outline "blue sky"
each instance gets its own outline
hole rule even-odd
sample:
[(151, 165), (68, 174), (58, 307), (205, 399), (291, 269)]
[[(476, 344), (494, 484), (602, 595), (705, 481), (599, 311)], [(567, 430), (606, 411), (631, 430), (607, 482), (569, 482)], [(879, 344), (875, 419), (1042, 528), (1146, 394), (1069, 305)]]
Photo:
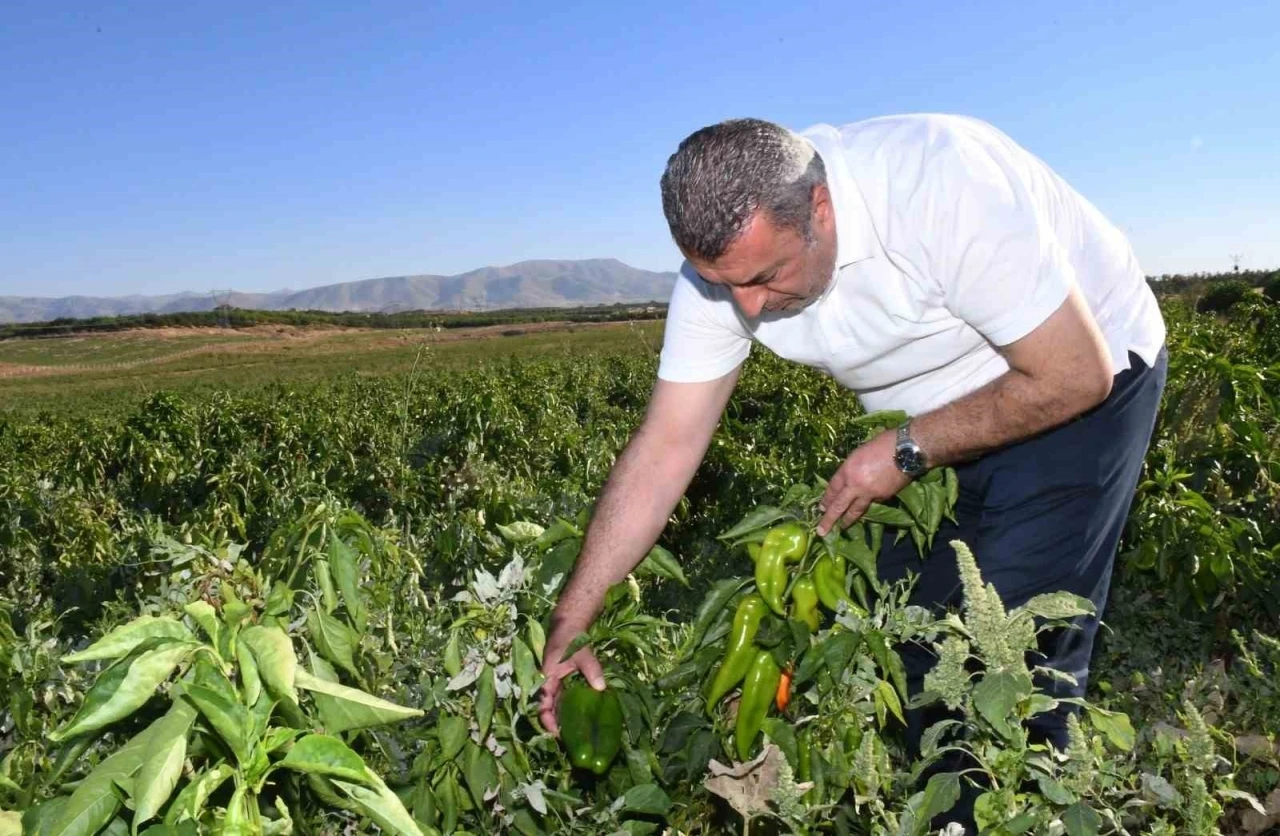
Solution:
[(667, 156), (689, 131), (724, 118), (752, 115), (794, 127), (912, 111), (959, 112), (988, 119), (1044, 159), (1129, 233), (1147, 273), (1226, 269), (1237, 252), (1246, 267), (1280, 267), (1280, 3), (1100, 2), (763, 3), (677, 4), (418, 2), (9, 2), (0, 9), (0, 295), (110, 295), (214, 289), (268, 290), (412, 273), (450, 273), (533, 258), (615, 257), (648, 269), (676, 269), (679, 259), (662, 219), (657, 183)]

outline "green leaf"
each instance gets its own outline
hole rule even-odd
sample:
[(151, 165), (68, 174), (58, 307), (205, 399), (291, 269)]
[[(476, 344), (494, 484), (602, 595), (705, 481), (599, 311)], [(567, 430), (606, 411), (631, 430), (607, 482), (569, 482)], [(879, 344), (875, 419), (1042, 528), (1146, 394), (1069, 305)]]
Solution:
[(265, 603), (264, 614), (268, 616), (286, 616), (292, 607), (295, 592), (283, 581), (278, 580), (274, 583)]
[(1096, 613), (1096, 608), (1090, 600), (1064, 591), (1037, 595), (1010, 613), (1011, 619), (1021, 612), (1026, 612), (1038, 617), (1049, 619), (1066, 619), (1084, 615), (1092, 615)]
[(143, 652), (135, 658), (122, 660), (102, 673), (86, 695), (84, 701), (68, 726), (49, 734), (49, 739), (55, 743), (100, 729), (131, 714), (147, 702), (155, 693), (160, 684), (169, 678), (176, 666), (197, 647), (192, 643), (172, 641), (157, 648)]
[(295, 728), (273, 727), (263, 735), (261, 745), (264, 752), (271, 754), (282, 748), (303, 732)]
[(920, 756), (922, 760), (931, 759), (937, 752), (940, 747), (941, 738), (950, 727), (962, 725), (960, 721), (955, 719), (943, 719), (932, 724), (924, 732), (921, 738), (920, 749)]
[(171, 827), (185, 820), (198, 820), (202, 815), (209, 798), (223, 783), (235, 773), (234, 767), (224, 761), (214, 768), (199, 774), (188, 783), (173, 802), (165, 816), (165, 824)]
[(1268, 816), (1269, 814), (1267, 810), (1258, 799), (1255, 795), (1243, 790), (1231, 788), (1219, 788), (1215, 790), (1216, 794), (1225, 799), (1244, 802), (1254, 809), (1259, 815)]
[(121, 804), (116, 782), (130, 777), (140, 769), (156, 740), (169, 738), (177, 727), (187, 728), (195, 717), (194, 710), (179, 701), (174, 703), (168, 712), (133, 738), (121, 748), (98, 764), (80, 784), (62, 806), (59, 817), (49, 832), (49, 836), (86, 836), (97, 833), (113, 819)]
[(148, 638), (165, 638), (187, 642), (196, 640), (189, 629), (179, 621), (173, 618), (144, 615), (112, 630), (88, 648), (62, 657), (61, 662), (68, 664), (97, 660), (116, 659), (126, 656), (136, 647)]
[(477, 692), (475, 700), (475, 708), (480, 740), (484, 740), (488, 732), (495, 708), (496, 698), (494, 671), (490, 665), (484, 664), (478, 679)]
[(891, 526), (906, 529), (914, 529), (915, 521), (909, 512), (903, 508), (884, 505), (873, 501), (868, 507), (862, 518), (868, 522)]
[(788, 721), (781, 717), (766, 717), (762, 724), (762, 729), (772, 742), (777, 745), (794, 769), (798, 769), (798, 745), (795, 731)]
[(303, 669), (298, 669), (294, 683), (298, 687), (312, 692), (323, 723), (327, 732), (334, 734), (349, 730), (385, 724), (423, 715), (423, 710), (407, 708), (373, 696), (357, 689), (326, 681), (311, 675)]
[(165, 739), (155, 738), (153, 742), (154, 749), (143, 763), (136, 776), (131, 796), (134, 804), (133, 833), (137, 833), (138, 826), (154, 818), (170, 797), (181, 776), (187, 750), (188, 726), (180, 730), (176, 727), (169, 730), (171, 734)]
[(547, 590), (553, 597), (564, 584), (572, 570), (579, 555), (584, 539), (576, 536), (561, 540), (544, 555), (537, 573), (537, 584)]
[(647, 815), (664, 816), (669, 812), (672, 806), (672, 802), (668, 795), (657, 784), (647, 783), (634, 786), (627, 790), (623, 799), (623, 811)]
[(443, 667), (450, 677), (455, 677), (462, 671), (462, 663), (459, 646), (459, 636), (460, 630), (455, 628), (452, 631), (443, 656)]
[(248, 765), (250, 742), (247, 734), (252, 726), (248, 710), (241, 704), (230, 699), (211, 688), (200, 685), (191, 684), (186, 686), (183, 696), (195, 705), (232, 752), (242, 767)]
[(709, 629), (723, 610), (739, 591), (750, 582), (748, 578), (730, 578), (720, 580), (714, 583), (697, 610), (689, 637), (685, 644), (686, 651), (701, 645)]
[(1079, 801), (1074, 804), (1063, 813), (1061, 820), (1066, 829), (1068, 836), (1098, 836), (1102, 821), (1099, 814), (1083, 801)]
[(1070, 805), (1077, 800), (1075, 795), (1059, 782), (1045, 775), (1039, 775), (1037, 779), (1039, 788), (1042, 795), (1051, 802), (1058, 805)]
[(68, 796), (57, 796), (29, 807), (22, 815), (22, 823), (24, 836), (49, 836), (53, 831), (52, 829), (62, 815), (62, 811), (68, 801)]
[(437, 726), (437, 731), (442, 750), (442, 754), (444, 762), (452, 761), (462, 749), (468, 738), (468, 721), (464, 718), (451, 715), (442, 715), (439, 720)]
[(655, 544), (638, 566), (635, 571), (638, 576), (648, 574), (661, 578), (674, 580), (688, 588), (689, 583), (680, 565), (671, 552), (659, 545)]
[(250, 706), (257, 702), (262, 690), (262, 684), (255, 658), (250, 650), (238, 638), (235, 643), (235, 651), (239, 669), (239, 675), (244, 702)]
[(906, 722), (899, 697), (893, 686), (885, 680), (881, 679), (877, 681), (875, 696), (877, 702), (882, 700), (886, 708), (905, 726)]
[(464, 774), (469, 792), (476, 806), (483, 809), (487, 806), (486, 795), (499, 786), (500, 776), (497, 761), (488, 750), (469, 741), (466, 745), (467, 753)]
[(123, 819), (116, 816), (101, 833), (100, 836), (129, 836), (130, 832), (128, 825)]
[(339, 738), (323, 734), (309, 734), (296, 742), (282, 760), (278, 762), (279, 766), (300, 772), (323, 775), (332, 778), (368, 785), (370, 772), (361, 757)]
[(308, 611), (307, 621), (310, 634), (319, 652), (325, 659), (349, 672), (354, 677), (359, 678), (354, 661), (354, 651), (359, 641), (358, 637), (349, 627), (334, 617), (317, 608)]
[(536, 540), (546, 531), (542, 526), (532, 522), (524, 521), (517, 521), (508, 525), (496, 524), (496, 528), (503, 538), (514, 544), (520, 544)]
[(753, 532), (759, 529), (770, 525), (785, 517), (791, 516), (785, 511), (772, 506), (762, 505), (756, 507), (745, 516), (739, 523), (716, 537), (721, 540), (731, 540)]
[(296, 656), (289, 636), (280, 627), (255, 625), (242, 630), (238, 640), (248, 647), (256, 660), (259, 673), (269, 693), (278, 698), (298, 702), (294, 682), (297, 666)]
[(952, 808), (959, 799), (961, 793), (960, 776), (956, 773), (940, 773), (932, 776), (926, 784), (920, 806), (917, 821), (924, 825), (926, 829), (933, 817), (946, 812)]
[(1012, 738), (1015, 732), (1010, 720), (1015, 719), (1014, 710), (1020, 701), (1030, 696), (1033, 686), (1029, 676), (1005, 670), (986, 674), (973, 692), (974, 705), (982, 716), (1004, 737)]
[(513, 638), (511, 651), (513, 672), (522, 695), (526, 699), (530, 698), (541, 682), (541, 678), (533, 653), (523, 641), (517, 636)]
[(550, 547), (567, 538), (581, 536), (582, 532), (571, 523), (561, 518), (557, 518), (553, 524), (537, 537), (533, 544), (534, 548), (540, 551)]
[(895, 428), (903, 423), (910, 417), (907, 412), (900, 410), (876, 410), (854, 418), (849, 426), (864, 427), (874, 430), (881, 430)]
[(220, 647), (223, 626), (214, 607), (204, 600), (195, 600), (185, 605), (184, 610), (201, 628), (206, 634), (215, 648)]
[(333, 784), (346, 794), (359, 812), (373, 821), (386, 833), (398, 836), (423, 836), (422, 831), (406, 809), (398, 796), (387, 787), (377, 776), (369, 773), (374, 783), (369, 787), (334, 779)]
[(530, 618), (528, 624), (529, 646), (540, 665), (542, 662), (546, 639), (543, 626), (536, 620)]
[(355, 550), (331, 531), (330, 536), (329, 560), (332, 577), (341, 593), (347, 612), (358, 631), (363, 632), (367, 622), (367, 613), (360, 587), (359, 555)]
[(824, 658), (827, 668), (837, 676), (848, 667), (861, 640), (861, 636), (847, 632), (842, 632), (828, 638), (818, 647)]
[(1086, 705), (1090, 720), (1093, 726), (1103, 733), (1111, 744), (1122, 751), (1132, 751), (1136, 741), (1136, 734), (1126, 713), (1109, 711), (1090, 705)]
[(589, 632), (582, 632), (573, 638), (563, 653), (560, 662), (566, 661), (584, 647), (588, 646), (592, 642), (592, 637)]
[(866, 541), (864, 523), (858, 522), (844, 533), (848, 536), (840, 539), (836, 543), (836, 548), (840, 555), (858, 569), (873, 587), (879, 587), (876, 556)]
[(0, 836), (23, 836), (22, 814), (10, 811), (0, 811)]
[(883, 634), (877, 630), (870, 630), (864, 635), (865, 640), (881, 670), (890, 678), (900, 697), (906, 698), (908, 694), (908, 688), (905, 668), (900, 655), (897, 650), (889, 646)]

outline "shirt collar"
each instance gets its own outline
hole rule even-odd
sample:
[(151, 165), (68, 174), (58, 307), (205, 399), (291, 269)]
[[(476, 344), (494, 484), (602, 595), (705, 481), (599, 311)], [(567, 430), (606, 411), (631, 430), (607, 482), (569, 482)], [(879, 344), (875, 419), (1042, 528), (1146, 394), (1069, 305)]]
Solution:
[(836, 270), (874, 256), (878, 250), (878, 243), (868, 210), (861, 192), (848, 170), (844, 157), (839, 132), (830, 125), (818, 124), (799, 134), (810, 142), (823, 160), (835, 215), (837, 238)]

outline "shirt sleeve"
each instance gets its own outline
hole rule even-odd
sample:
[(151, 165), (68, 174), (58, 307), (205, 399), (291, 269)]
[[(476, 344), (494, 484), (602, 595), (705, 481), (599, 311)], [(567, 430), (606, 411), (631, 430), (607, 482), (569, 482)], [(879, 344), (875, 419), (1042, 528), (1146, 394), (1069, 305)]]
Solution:
[(1030, 187), (1035, 177), (1042, 176), (1033, 157), (1004, 143), (965, 136), (950, 138), (929, 164), (927, 222), (923, 243), (930, 272), (938, 284), (946, 307), (998, 347), (1021, 339), (1049, 318), (1062, 304), (1077, 279), (1065, 249), (1054, 233), (1047, 208)]
[(682, 266), (673, 289), (665, 324), (663, 348), (660, 355), (658, 378), (674, 382), (700, 382), (718, 379), (738, 367), (748, 356), (752, 340), (750, 333), (740, 321), (730, 297), (719, 288), (704, 281), (686, 261)]

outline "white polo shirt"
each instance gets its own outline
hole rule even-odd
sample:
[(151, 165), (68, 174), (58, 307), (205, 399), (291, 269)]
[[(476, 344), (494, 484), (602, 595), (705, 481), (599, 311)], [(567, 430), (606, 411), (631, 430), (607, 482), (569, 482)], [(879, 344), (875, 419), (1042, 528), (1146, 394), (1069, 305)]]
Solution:
[(667, 381), (706, 381), (725, 375), (745, 360), (754, 341), (780, 356), (824, 371), (855, 392), (866, 410), (901, 409), (914, 416), (951, 402), (1003, 374), (1009, 367), (994, 347), (1017, 341), (1046, 320), (1064, 302), (1071, 284), (1079, 287), (1107, 341), (1115, 373), (1128, 368), (1130, 349), (1151, 365), (1165, 340), (1165, 323), (1126, 236), (1045, 164), (989, 124), (969, 117), (927, 114), (875, 118), (838, 127), (820, 124), (801, 132), (823, 158), (832, 195), (837, 234), (836, 274), (821, 298), (800, 311), (742, 315), (728, 288), (705, 282), (685, 261), (671, 297), (658, 375)]

